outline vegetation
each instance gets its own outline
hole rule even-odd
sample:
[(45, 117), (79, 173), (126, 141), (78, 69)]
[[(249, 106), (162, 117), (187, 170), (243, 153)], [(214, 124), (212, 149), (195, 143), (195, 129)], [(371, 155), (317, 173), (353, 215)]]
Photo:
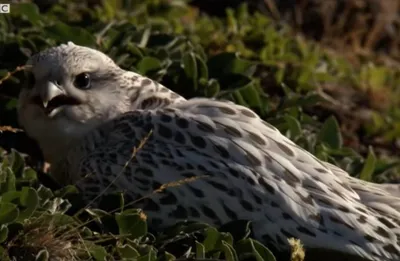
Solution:
[[(41, 157), (34, 145), (19, 129), (15, 114), (18, 93), (24, 81), (23, 65), (30, 55), (51, 46), (69, 41), (99, 49), (114, 59), (121, 67), (146, 75), (188, 98), (202, 96), (229, 99), (253, 109), (294, 141), (320, 158), (338, 165), (353, 175), (365, 180), (379, 182), (395, 182), (399, 179), (400, 159), (398, 155), (400, 132), (399, 70), (392, 65), (397, 58), (392, 51), (384, 55), (385, 63), (374, 48), (367, 54), (342, 55), (341, 48), (312, 40), (285, 24), (257, 11), (249, 10), (246, 4), (224, 10), (224, 16), (210, 16), (183, 0), (74, 1), (62, 0), (56, 5), (39, 7), (32, 3), (15, 4), (11, 6), (11, 14), (0, 16), (0, 148), (0, 186), (0, 260), (185, 260), (185, 258), (239, 260), (251, 257), (257, 260), (276, 260), (269, 249), (252, 238), (249, 222), (238, 221), (216, 228), (200, 223), (181, 223), (165, 231), (151, 231), (147, 229), (145, 213), (135, 208), (135, 202), (124, 202), (122, 195), (114, 196), (112, 212), (79, 205), (79, 194), (73, 186), (59, 187), (51, 182), (49, 175), (42, 173)], [(304, 255), (298, 241), (290, 240), (293, 247), (292, 260), (302, 260)], [(162, 193), (163, 189), (180, 184), (168, 184), (153, 193)]]

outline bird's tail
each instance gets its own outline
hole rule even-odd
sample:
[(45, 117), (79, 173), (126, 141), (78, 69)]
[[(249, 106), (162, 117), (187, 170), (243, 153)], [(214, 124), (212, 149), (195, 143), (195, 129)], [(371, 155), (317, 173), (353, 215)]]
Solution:
[(331, 169), (334, 174), (342, 179), (358, 194), (362, 203), (386, 216), (389, 216), (395, 219), (400, 221), (400, 184), (381, 184), (373, 183), (361, 180), (357, 178), (351, 177), (348, 173), (334, 165), (326, 163), (327, 167)]

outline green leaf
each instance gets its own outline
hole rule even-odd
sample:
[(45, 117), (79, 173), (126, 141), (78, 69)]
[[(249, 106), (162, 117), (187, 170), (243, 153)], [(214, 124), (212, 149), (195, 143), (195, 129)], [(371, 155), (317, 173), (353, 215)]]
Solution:
[(400, 167), (400, 161), (390, 162), (392, 163), (385, 162), (382, 160), (378, 161), (377, 162), (375, 168), (374, 174), (375, 173), (377, 175), (381, 174), (387, 171), (394, 169), (398, 167)]
[(49, 38), (51, 38), (59, 42), (66, 43), (71, 40), (74, 44), (87, 46), (90, 47), (94, 47), (96, 43), (95, 42), (95, 37), (90, 33), (86, 30), (80, 27), (73, 27), (59, 21), (51, 26), (45, 28)]
[(146, 221), (141, 214), (137, 213), (139, 212), (135, 210), (128, 210), (121, 213), (116, 214), (116, 219), (119, 229), (119, 234), (122, 235), (130, 235), (135, 238), (138, 238), (143, 236), (147, 234), (147, 225)]
[(44, 185), (40, 185), (38, 189), (37, 190), (39, 196), (41, 200), (45, 201), (46, 200), (53, 198), (54, 196), (53, 192), (48, 188), (43, 186)]
[(239, 261), (239, 259), (235, 250), (231, 245), (224, 241), (222, 241), (222, 248), (221, 246), (223, 253), (224, 251), (225, 260), (228, 261)]
[(34, 25), (39, 25), (41, 20), (44, 17), (40, 15), (38, 7), (35, 4), (31, 3), (19, 3), (16, 5), (12, 5), (12, 8), (11, 15), (17, 17), (19, 16), (24, 18), (28, 21)]
[(137, 56), (141, 58), (145, 57), (144, 56), (144, 54), (142, 50), (136, 45), (132, 43), (128, 43), (127, 48), (127, 49), (132, 55)]
[[(237, 103), (239, 105), (246, 106), (247, 108), (247, 104), (246, 102), (242, 96), (240, 91), (235, 91), (230, 93), (232, 96), (236, 104)], [(223, 92), (221, 92), (219, 96), (223, 96)]]
[(28, 187), (23, 187), (21, 194), (20, 201), (21, 205), (25, 207), (25, 209), (20, 212), (18, 219), (19, 221), (23, 221), (26, 219), (30, 218), (38, 206), (39, 202), (39, 198), (38, 194), (35, 189)]
[(13, 149), (12, 148), (11, 157), (12, 159), (11, 168), (14, 174), (17, 178), (22, 177), (25, 165), (24, 160), (20, 153)]
[(19, 202), (15, 200), (18, 199), (19, 199), (21, 194), (21, 191), (8, 191), (1, 195), (1, 202), (16, 203), (18, 203)]
[(217, 244), (220, 240), (220, 232), (218, 232), (218, 230), (212, 227), (211, 227), (206, 230), (206, 237), (204, 241), (203, 242), (204, 247), (206, 252), (213, 250), (216, 246)]
[(193, 90), (197, 90), (198, 88), (198, 71), (196, 59), (195, 54), (191, 52), (189, 53), (185, 53), (182, 59), (182, 64), (186, 77), (192, 81), (193, 86)]
[(253, 244), (255, 249), (264, 261), (276, 261), (276, 259), (273, 254), (267, 247), (263, 245), (259, 242), (255, 240), (252, 240)]
[(157, 259), (157, 255), (154, 249), (151, 249), (148, 254), (147, 254), (136, 259), (138, 261), (156, 261)]
[[(305, 96), (305, 97), (295, 94), (295, 97), (289, 98), (291, 99), (286, 99), (282, 105), (281, 104), (280, 109), (283, 109), (293, 107), (299, 108), (300, 107), (310, 107), (315, 105), (322, 100), (320, 96), (316, 94), (310, 94)], [(286, 96), (290, 95), (291, 96), (294, 94), (284, 85), (282, 85), (283, 90), (286, 90), (290, 92), (285, 94), (287, 95)]]
[(196, 242), (196, 258), (199, 259), (204, 259), (205, 257), (205, 251), (206, 253), (204, 245), (197, 241)]
[(71, 185), (66, 185), (68, 186), (63, 187), (60, 189), (55, 191), (54, 193), (56, 197), (67, 198), (69, 197), (67, 196), (78, 194), (79, 192), (79, 191), (75, 186)]
[(101, 1), (104, 12), (103, 14), (108, 21), (112, 20), (115, 16), (117, 9), (117, 1), (113, 0), (106, 0)]
[(48, 251), (45, 249), (41, 249), (43, 250), (40, 250), (38, 254), (36, 256), (35, 260), (38, 261), (45, 261), (49, 260), (49, 256), (50, 256)]
[(123, 258), (136, 258), (140, 256), (140, 253), (133, 247), (127, 244), (120, 246), (117, 247), (119, 253), (122, 259)]
[(334, 149), (338, 149), (342, 147), (342, 138), (338, 122), (334, 116), (331, 116), (326, 120), (322, 126), (320, 131), (318, 134), (318, 140)]
[(36, 171), (31, 168), (26, 168), (23, 173), (22, 178), (26, 179), (27, 180), (34, 181), (32, 180), (37, 180), (37, 175)]
[(218, 79), (222, 90), (224, 91), (228, 91), (237, 90), (241, 88), (243, 88), (249, 85), (252, 81), (252, 79), (246, 76), (239, 74), (228, 74), (230, 75), (225, 75), (221, 78)]
[(0, 231), (0, 243), (3, 243), (5, 240), (6, 242), (6, 240), (8, 236), (8, 228), (7, 226), (3, 224), (2, 226), (1, 224)]
[(246, 253), (250, 254), (258, 261), (276, 261), (276, 260), (271, 251), (267, 248), (258, 242), (252, 239), (245, 239), (240, 241), (235, 245), (235, 249), (239, 255), (243, 255)]
[(293, 138), (295, 138), (301, 135), (302, 133), (301, 125), (299, 121), (295, 118), (289, 115), (285, 115), (284, 118), (288, 126), (288, 129), (290, 133), (290, 137)]
[(210, 79), (207, 84), (207, 87), (205, 89), (205, 96), (211, 98), (213, 98), (217, 96), (220, 90), (220, 86), (217, 80), (215, 79)]
[(255, 84), (251, 84), (246, 87), (240, 90), (240, 92), (243, 98), (249, 106), (249, 107), (254, 108), (261, 108), (262, 104), (260, 97), (260, 93), (259, 93)]
[(238, 23), (236, 19), (234, 10), (230, 8), (227, 8), (226, 11), (228, 30), (234, 34), (236, 34), (238, 30)]
[(94, 233), (87, 227), (83, 227), (80, 229), (80, 233), (82, 237), (92, 237)]
[(201, 78), (207, 80), (208, 80), (209, 76), (208, 68), (206, 62), (197, 54), (196, 56), (195, 54), (197, 65), (198, 76), (199, 80)]
[(185, 74), (187, 78), (195, 80), (197, 83), (198, 73), (197, 68), (196, 57), (194, 53), (190, 52), (189, 53), (185, 53), (182, 59), (182, 64)]
[(223, 240), (225, 242), (228, 244), (232, 245), (234, 243), (234, 239), (232, 235), (232, 234), (224, 232), (222, 232), (221, 234), (220, 232), (221, 238), (221, 245)]
[(93, 220), (100, 224), (102, 224), (102, 218), (103, 218), (110, 215), (109, 213), (101, 209), (90, 209), (86, 208), (85, 211), (91, 216)]
[(10, 167), (6, 167), (4, 172), (6, 172), (2, 174), (5, 176), (5, 180), (0, 185), (0, 193), (2, 194), (9, 191), (15, 191), (16, 187), (15, 186), (16, 179), (14, 174)]
[(89, 251), (92, 256), (93, 257), (98, 261), (103, 261), (107, 260), (107, 252), (105, 248), (101, 246), (93, 244), (91, 244), (89, 248)]
[(150, 72), (152, 72), (161, 69), (161, 61), (154, 57), (146, 56), (140, 60), (136, 66), (138, 73), (143, 74), (141, 75), (146, 75)]
[(18, 100), (14, 98), (10, 98), (10, 99), (6, 104), (5, 108), (9, 111), (9, 110), (13, 110), (13, 109), (17, 108)]
[(370, 145), (369, 150), (369, 152), (364, 164), (362, 170), (360, 174), (360, 179), (367, 181), (372, 181), (372, 176), (374, 172), (376, 164), (376, 157), (372, 147)]
[(6, 224), (10, 223), (14, 221), (18, 218), (19, 212), (19, 211), (16, 205), (11, 203), (1, 202), (0, 205), (0, 224)]
[(170, 253), (168, 252), (164, 252), (164, 255), (159, 259), (158, 260), (172, 261), (176, 260), (176, 257)]
[[(59, 213), (46, 214), (46, 216), (45, 217), (54, 224), (58, 225), (59, 226), (69, 226), (76, 225), (77, 223), (77, 222), (74, 218), (74, 217), (67, 215), (57, 212)], [(43, 215), (42, 216), (43, 218)]]
[(228, 74), (240, 74), (246, 76), (250, 76), (254, 73), (256, 66), (253, 62), (241, 59), (238, 58), (236, 53), (224, 52), (226, 53), (221, 53), (210, 58), (207, 63), (208, 70), (210, 74), (209, 78), (218, 78), (223, 75)]

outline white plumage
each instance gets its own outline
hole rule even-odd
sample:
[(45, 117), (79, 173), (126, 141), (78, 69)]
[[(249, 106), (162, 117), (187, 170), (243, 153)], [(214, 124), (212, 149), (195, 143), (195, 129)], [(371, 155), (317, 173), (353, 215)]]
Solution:
[[(111, 191), (122, 190), (133, 199), (148, 194), (162, 184), (188, 177), (209, 175), (192, 183), (168, 189), (165, 193), (155, 194), (141, 204), (147, 214), (152, 225), (156, 227), (163, 227), (185, 219), (199, 220), (218, 225), (236, 219), (252, 219), (255, 236), (260, 240), (272, 243), (279, 249), (287, 248), (287, 237), (300, 238), (306, 247), (328, 249), (373, 260), (400, 260), (399, 234), (400, 206), (397, 186), (373, 184), (353, 178), (340, 168), (319, 160), (284, 136), (275, 128), (261, 119), (251, 110), (233, 103), (201, 98), (187, 100), (154, 81), (135, 73), (122, 70), (105, 55), (95, 50), (70, 43), (43, 51), (29, 60), (36, 83), (31, 89), (25, 89), (21, 92), (18, 113), (20, 121), (29, 135), (37, 140), (52, 168), (53, 175), (63, 184), (74, 183), (80, 188), (88, 199), (95, 197), (113, 181)], [(132, 150), (151, 130), (153, 135), (124, 170), (123, 165), (131, 158)]]

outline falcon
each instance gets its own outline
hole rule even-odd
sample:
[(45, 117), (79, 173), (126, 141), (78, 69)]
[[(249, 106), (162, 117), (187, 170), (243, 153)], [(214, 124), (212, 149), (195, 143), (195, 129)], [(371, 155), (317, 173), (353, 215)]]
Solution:
[[(205, 98), (186, 99), (155, 81), (131, 71), (122, 70), (112, 59), (100, 51), (69, 42), (45, 50), (31, 57), (27, 63), (32, 76), (20, 94), (18, 104), (18, 119), (28, 135), (37, 141), (45, 158), (51, 165), (51, 173), (61, 185), (75, 184), (88, 202), (98, 197), (101, 193), (124, 192), (127, 197), (133, 200), (147, 195), (164, 184), (187, 178), (201, 177), (192, 182), (169, 188), (161, 193), (154, 193), (141, 204), (148, 217), (150, 225), (161, 229), (184, 220), (200, 221), (215, 225), (220, 225), (235, 220), (252, 220), (254, 237), (283, 251), (289, 248), (287, 238), (299, 238), (307, 249), (320, 249), (358, 258), (353, 260), (400, 260), (400, 209), (398, 185), (368, 183), (352, 177), (343, 170), (329, 163), (321, 161), (280, 133), (274, 126), (263, 120), (252, 110), (231, 102)], [(147, 137), (145, 144), (133, 155), (133, 150)]]

